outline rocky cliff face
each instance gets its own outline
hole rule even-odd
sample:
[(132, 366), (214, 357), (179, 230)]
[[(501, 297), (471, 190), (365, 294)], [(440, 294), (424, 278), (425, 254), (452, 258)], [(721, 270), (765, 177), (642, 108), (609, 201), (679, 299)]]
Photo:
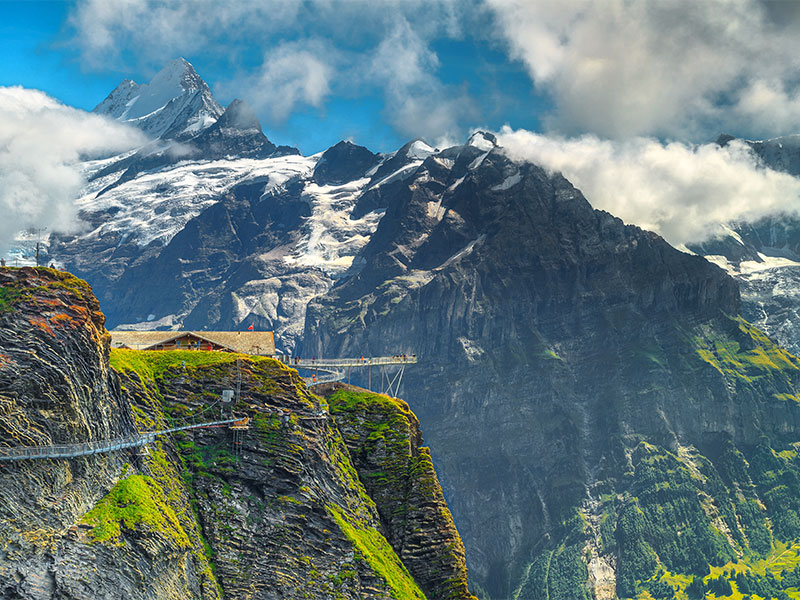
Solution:
[[(400, 403), (384, 397), (364, 395), (363, 406), (383, 406), (382, 434), (407, 440), (403, 451), (393, 445), (393, 460), (409, 464), (372, 497), (363, 483), (372, 474), (353, 461), (342, 435), (369, 438), (346, 408), (332, 412), (325, 401), (309, 393), (296, 372), (271, 359), (207, 352), (144, 353), (110, 350), (101, 312), (87, 285), (71, 276), (46, 269), (3, 269), (0, 302), (2, 369), (0, 395), (5, 446), (76, 443), (218, 419), (232, 413), (249, 420), (249, 429), (235, 433), (226, 427), (195, 429), (159, 437), (144, 454), (131, 450), (72, 459), (6, 462), (0, 467), (0, 537), (2, 596), (10, 598), (376, 598), (469, 598), (461, 544), (425, 452), (412, 414)], [(232, 407), (219, 402), (221, 389), (241, 389)], [(386, 517), (392, 511), (406, 512), (404, 534)]]
[(418, 420), (405, 402), (337, 383), (324, 386), (320, 391), (326, 396), (353, 461), (369, 495), (374, 499), (389, 540), (429, 598), (460, 598), (468, 596), (464, 548), (444, 499), (432, 462), (429, 448), (421, 447), (422, 438)]
[[(307, 309), (306, 355), (418, 354), (420, 364), (406, 372), (404, 394), (422, 421), (466, 548), (473, 579), (487, 598), (635, 598), (646, 591), (668, 597), (710, 573), (708, 568), (763, 554), (797, 537), (800, 530), (771, 531), (764, 546), (754, 541), (784, 507), (768, 488), (755, 483), (772, 477), (746, 458), (761, 453), (782, 455), (791, 470), (800, 412), (795, 393), (800, 374), (798, 361), (737, 315), (741, 310), (736, 282), (704, 259), (679, 252), (658, 237), (596, 210), (564, 179), (531, 165), (514, 164), (485, 135), (467, 145), (429, 156), (411, 178), (382, 198), (387, 213), (359, 258), (363, 267)], [(747, 472), (726, 480), (720, 458), (727, 447)], [(664, 579), (664, 574), (682, 574), (683, 579)]]

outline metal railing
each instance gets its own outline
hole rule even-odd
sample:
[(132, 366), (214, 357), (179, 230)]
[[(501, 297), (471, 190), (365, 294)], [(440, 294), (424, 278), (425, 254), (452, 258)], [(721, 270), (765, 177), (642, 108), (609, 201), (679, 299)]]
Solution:
[(322, 369), (323, 373), (320, 375), (316, 375), (308, 377), (302, 377), (308, 387), (322, 384), (335, 382), (344, 379), (345, 373), (342, 371), (328, 370)]
[(156, 436), (192, 429), (225, 425), (242, 421), (242, 417), (238, 418), (183, 426), (154, 432), (149, 432), (112, 439), (78, 443), (41, 446), (0, 447), (0, 461), (8, 461), (32, 459), (65, 458), (70, 458), (117, 451), (129, 448), (140, 447), (155, 441)]
[(350, 359), (340, 358), (335, 359), (325, 358), (299, 359), (301, 358), (282, 357), (284, 363), (293, 367), (309, 368), (342, 367), (367, 367), (371, 366), (400, 365), (416, 364), (417, 360), (416, 355), (399, 355), (395, 356), (373, 357), (366, 357)]

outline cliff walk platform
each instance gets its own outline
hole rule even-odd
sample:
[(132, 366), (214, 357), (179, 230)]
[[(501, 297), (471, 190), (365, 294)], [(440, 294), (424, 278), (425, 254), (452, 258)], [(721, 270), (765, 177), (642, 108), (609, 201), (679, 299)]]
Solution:
[[(156, 437), (186, 430), (217, 427), (227, 427), (232, 431), (234, 448), (237, 452), (241, 452), (241, 435), (248, 427), (249, 417), (233, 417), (228, 419), (190, 424), (157, 431), (139, 433), (113, 439), (84, 442), (71, 444), (7, 447), (0, 446), (0, 462), (42, 459), (66, 459), (118, 451), (131, 448), (143, 447), (155, 441)], [(278, 355), (274, 357), (292, 368), (310, 370), (312, 374), (303, 378), (308, 387), (341, 381), (346, 377), (349, 385), (352, 368), (366, 368), (368, 372), (368, 389), (372, 390), (372, 366), (380, 369), (381, 382), (380, 387), (381, 392), (388, 395), (397, 396), (406, 365), (417, 364), (416, 355), (401, 354), (392, 356), (364, 357), (348, 359), (315, 358), (305, 359)], [(228, 389), (228, 401), (234, 392)], [(395, 366), (394, 373), (388, 371)], [(238, 384), (236, 394), (238, 398)]]
[(367, 368), (367, 388), (372, 390), (372, 367), (379, 367), (381, 380), (380, 391), (385, 394), (397, 397), (406, 365), (417, 364), (417, 358), (415, 354), (399, 354), (391, 356), (363, 357), (355, 358), (303, 358), (278, 355), (277, 359), (294, 368), (299, 369), (311, 370), (313, 375), (303, 377), (308, 387), (345, 380), (345, 376), (349, 385), (353, 368)]
[(110, 452), (118, 451), (129, 448), (141, 447), (153, 442), (157, 436), (193, 429), (229, 426), (233, 430), (248, 428), (249, 419), (240, 417), (224, 420), (214, 421), (188, 425), (152, 432), (148, 432), (112, 439), (70, 444), (34, 446), (8, 447), (0, 447), (0, 462), (7, 461), (37, 459), (72, 458)]

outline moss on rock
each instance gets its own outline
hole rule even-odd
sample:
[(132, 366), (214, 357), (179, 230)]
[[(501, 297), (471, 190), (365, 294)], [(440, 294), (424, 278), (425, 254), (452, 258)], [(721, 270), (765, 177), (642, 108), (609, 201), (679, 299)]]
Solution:
[(190, 547), (191, 543), (180, 523), (174, 511), (167, 502), (161, 486), (151, 477), (134, 474), (121, 480), (82, 519), (80, 523), (92, 527), (91, 536), (95, 542), (105, 542), (118, 543), (123, 530), (134, 530), (143, 527), (155, 533), (177, 548), (185, 549)]

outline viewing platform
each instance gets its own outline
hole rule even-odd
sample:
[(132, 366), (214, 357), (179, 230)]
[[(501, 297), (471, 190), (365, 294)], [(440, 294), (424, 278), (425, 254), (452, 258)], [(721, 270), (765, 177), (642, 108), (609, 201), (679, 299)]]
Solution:
[[(333, 382), (342, 381), (346, 378), (349, 385), (352, 369), (367, 368), (367, 388), (372, 390), (372, 367), (380, 367), (381, 387), (381, 393), (397, 397), (406, 365), (418, 364), (416, 354), (399, 354), (390, 356), (365, 357), (353, 358), (320, 358), (312, 357), (311, 359), (281, 355), (275, 357), (292, 368), (310, 370), (314, 374), (303, 378), (309, 387)], [(386, 370), (391, 369), (395, 367), (394, 373), (390, 373)]]
[(290, 366), (309, 369), (320, 368), (344, 368), (378, 366), (416, 364), (417, 360), (416, 355), (404, 355), (370, 357), (350, 358), (292, 358), (284, 356), (279, 356), (278, 359)]

